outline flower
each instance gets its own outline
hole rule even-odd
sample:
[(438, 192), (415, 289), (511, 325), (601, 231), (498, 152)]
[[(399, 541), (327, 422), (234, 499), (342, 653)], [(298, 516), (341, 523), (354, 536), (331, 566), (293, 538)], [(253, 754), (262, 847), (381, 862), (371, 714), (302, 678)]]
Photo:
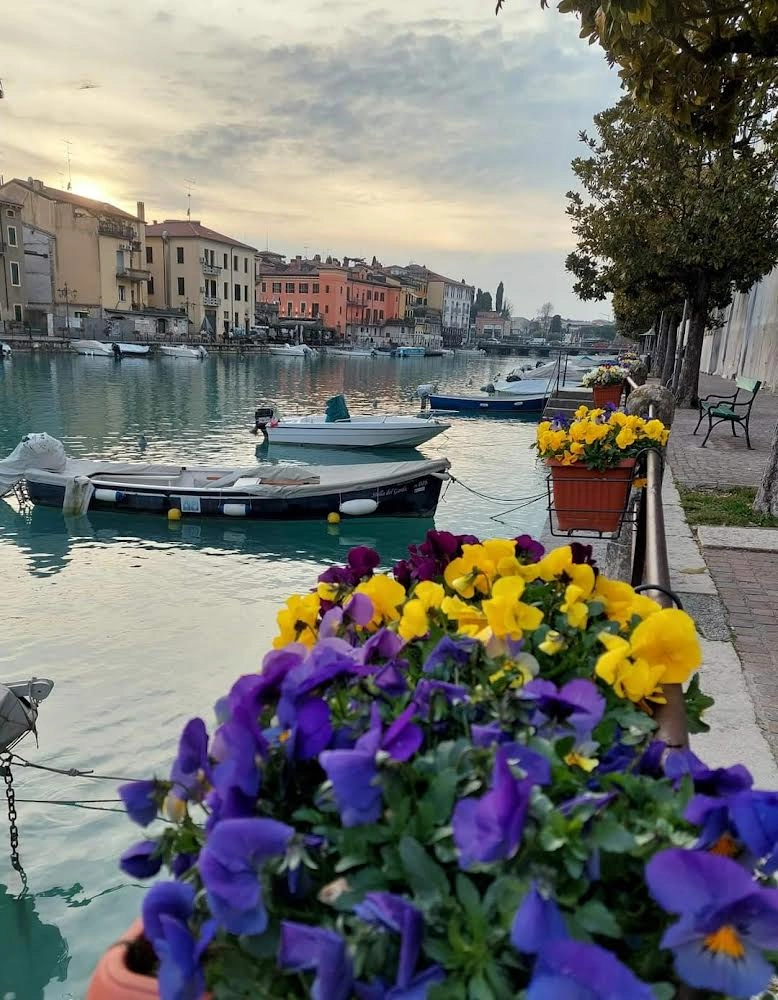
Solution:
[(511, 943), (517, 951), (528, 954), (537, 954), (548, 942), (569, 938), (560, 910), (553, 899), (544, 897), (540, 892), (536, 882), (533, 882), (517, 911), (512, 924), (510, 937)]
[(426, 635), (429, 631), (429, 612), (435, 608), (439, 608), (445, 594), (444, 588), (440, 584), (429, 581), (422, 581), (414, 589), (412, 597), (404, 606), (398, 629), (399, 634), (403, 639), (407, 640)]
[(543, 610), (524, 603), (519, 600), (525, 588), (524, 580), (517, 576), (499, 578), (492, 587), (491, 598), (482, 602), (482, 607), (488, 623), (494, 634), (498, 637), (508, 636), (513, 639), (520, 639), (525, 631), (533, 631), (543, 622)]
[(160, 962), (157, 977), (161, 1000), (197, 1000), (205, 991), (205, 980), (200, 964), (203, 953), (212, 939), (215, 928), (213, 921), (207, 921), (200, 930), (199, 938), (195, 938), (188, 926), (193, 910), (195, 890), (191, 885), (179, 882), (160, 882), (151, 887), (145, 895), (142, 907), (144, 932), (154, 949)]
[(529, 563), (536, 563), (542, 558), (545, 552), (544, 546), (527, 534), (523, 534), (516, 537), (515, 542), (515, 553), (516, 557), (520, 562)]
[(487, 618), (476, 606), (465, 601), (458, 597), (445, 597), (441, 604), (441, 610), (449, 620), (456, 622), (459, 633), (466, 636), (476, 636), (484, 627), (487, 623)]
[(273, 642), (274, 648), (280, 648), (292, 642), (299, 642), (308, 647), (312, 646), (316, 640), (317, 634), (317, 622), (321, 604), (321, 600), (318, 594), (293, 595), (287, 600), (285, 608), (278, 613), (277, 620), (280, 629), (280, 633)]
[(664, 701), (659, 686), (663, 671), (662, 665), (654, 666), (641, 659), (634, 660), (630, 657), (631, 647), (629, 641), (607, 632), (602, 632), (598, 638), (608, 651), (601, 655), (597, 661), (595, 668), (596, 675), (613, 687), (616, 694), (637, 703), (645, 700)]
[(526, 996), (528, 1000), (654, 1000), (654, 994), (650, 987), (641, 981), (610, 952), (596, 945), (572, 940), (556, 939), (545, 945), (539, 952)]
[(368, 627), (374, 631), (383, 624), (396, 620), (398, 614), (398, 609), (406, 596), (405, 588), (395, 580), (388, 576), (383, 574), (374, 576), (358, 585), (354, 594), (363, 594), (371, 600), (374, 613)]
[(157, 842), (152, 840), (144, 840), (133, 845), (122, 853), (120, 860), (120, 869), (133, 878), (143, 879), (152, 877), (160, 871), (162, 864), (162, 860)]
[(193, 798), (197, 800), (201, 799), (204, 793), (209, 772), (208, 751), (208, 736), (204, 721), (200, 718), (192, 718), (185, 726), (179, 741), (178, 752), (171, 769), (170, 777), (171, 785), (170, 795), (183, 802)]
[(423, 934), (423, 918), (421, 912), (414, 906), (400, 897), (386, 892), (368, 892), (362, 902), (354, 907), (355, 913), (364, 921), (375, 924), (399, 934), (401, 938), (399, 962), (396, 980), (396, 986), (403, 989), (409, 986), (417, 965)]
[(463, 666), (468, 663), (472, 654), (478, 647), (478, 643), (473, 639), (466, 636), (454, 636), (444, 635), (437, 643), (425, 658), (423, 668), (425, 673), (435, 673), (450, 665)]
[(260, 934), (266, 929), (268, 919), (262, 896), (262, 886), (258, 876), (268, 858), (284, 854), (294, 832), (293, 828), (272, 819), (258, 818), (224, 819), (214, 827), (200, 855), (199, 867), (211, 911), (216, 921), (228, 931), (237, 934)]
[(537, 726), (550, 721), (570, 727), (580, 741), (587, 738), (602, 718), (605, 710), (605, 700), (593, 683), (582, 678), (571, 680), (560, 688), (550, 681), (539, 679), (531, 680), (518, 694), (519, 699), (533, 703), (537, 710), (532, 720), (533, 724)]
[(772, 875), (778, 870), (778, 793), (766, 791), (746, 791), (732, 798), (729, 809), (732, 824), (739, 838), (756, 859), (761, 861), (761, 866), (765, 874)]
[(371, 576), (380, 562), (380, 555), (374, 550), (365, 546), (358, 546), (351, 549), (347, 556), (347, 565), (343, 567), (337, 566), (332, 566), (318, 577), (319, 582), (336, 586), (354, 587), (362, 580)]
[(351, 994), (353, 982), (353, 968), (343, 938), (335, 932), (321, 928), (282, 920), (278, 960), (279, 966), (296, 971), (315, 970), (316, 974), (310, 995), (315, 1000), (346, 1000)]
[(641, 659), (654, 666), (662, 666), (662, 683), (684, 683), (702, 661), (701, 650), (693, 620), (686, 612), (673, 608), (664, 608), (650, 615), (635, 628), (630, 637), (631, 657)]
[(141, 826), (148, 826), (158, 815), (158, 799), (160, 792), (160, 784), (154, 780), (140, 780), (126, 783), (118, 787), (118, 793), (123, 802), (131, 820)]
[(653, 898), (665, 909), (680, 916), (680, 920), (665, 932), (661, 944), (674, 952), (676, 970), (682, 980), (691, 986), (739, 998), (748, 998), (767, 988), (774, 970), (762, 952), (778, 948), (778, 890), (761, 888), (748, 872), (729, 858), (707, 853), (671, 848), (655, 855), (646, 865), (646, 881)]
[(528, 779), (517, 780), (512, 774), (505, 749), (499, 748), (495, 755), (491, 787), (480, 799), (466, 798), (456, 805), (452, 819), (454, 841), (459, 853), (459, 866), (465, 870), (476, 862), (487, 863), (510, 857), (514, 854), (518, 847), (524, 827), (532, 784)]

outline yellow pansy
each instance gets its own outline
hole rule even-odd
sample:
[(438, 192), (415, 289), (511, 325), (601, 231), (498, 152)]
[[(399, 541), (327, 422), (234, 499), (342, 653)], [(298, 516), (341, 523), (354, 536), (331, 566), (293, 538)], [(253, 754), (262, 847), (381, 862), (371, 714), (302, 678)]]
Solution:
[(619, 410), (614, 410), (607, 421), (612, 426), (624, 427), (627, 423), (627, 414)]
[(522, 577), (514, 576), (502, 578), (496, 581), (492, 590), (492, 597), (482, 602), (483, 611), (495, 636), (520, 639), (525, 631), (534, 631), (543, 621), (543, 613), (541, 609), (525, 604), (520, 599), (525, 585)]
[(613, 687), (617, 695), (636, 703), (646, 700), (661, 702), (665, 700), (660, 691), (660, 681), (665, 668), (652, 666), (642, 659), (633, 660), (630, 655), (631, 651), (630, 643), (621, 637), (606, 633), (601, 633), (598, 638), (606, 648), (606, 652), (599, 657), (595, 667), (596, 675)]
[(642, 429), (642, 433), (650, 439), (664, 445), (669, 437), (669, 432), (661, 421), (657, 419), (652, 419), (644, 423)]
[(563, 760), (570, 766), (575, 766), (589, 773), (597, 767), (599, 762), (597, 758), (592, 758), (586, 757), (574, 751), (570, 751)]
[(569, 584), (565, 591), (565, 599), (559, 609), (566, 615), (568, 625), (579, 630), (587, 627), (589, 609), (585, 599), (590, 595), (584, 589), (575, 584)]
[(319, 582), (317, 585), (316, 591), (321, 600), (332, 602), (336, 601), (338, 594), (338, 588), (335, 584), (324, 582)]
[(570, 453), (578, 457), (582, 455), (584, 451), (584, 444), (579, 441), (574, 441), (570, 444), (569, 449)]
[(538, 644), (538, 649), (547, 655), (554, 655), (562, 650), (566, 647), (566, 641), (564, 636), (556, 630), (549, 630), (544, 640)]
[(593, 422), (585, 425), (584, 435), (584, 439), (587, 444), (593, 444), (607, 436), (610, 432), (609, 426), (605, 423), (597, 423)]
[(589, 410), (588, 406), (586, 404), (582, 404), (575, 410), (574, 416), (576, 420), (581, 420), (588, 416)]
[(604, 606), (606, 616), (610, 619), (617, 621), (622, 628), (630, 621), (634, 615), (644, 618), (659, 611), (661, 606), (653, 600), (641, 594), (637, 594), (629, 584), (598, 575), (594, 589), (594, 598), (602, 602)]
[(281, 633), (274, 639), (273, 644), (275, 648), (280, 648), (291, 642), (300, 642), (309, 647), (313, 646), (317, 638), (317, 624), (320, 608), (320, 599), (318, 594), (293, 595), (288, 598), (285, 606), (277, 615), (277, 622)]
[(425, 635), (429, 632), (429, 620), (428, 613), (431, 609), (440, 607), (445, 595), (444, 588), (440, 584), (430, 581), (423, 581), (417, 585), (413, 592), (412, 599), (406, 602), (403, 608), (398, 632), (404, 639), (408, 640)]
[(631, 446), (637, 440), (637, 436), (635, 430), (627, 426), (623, 426), (615, 438), (616, 445), (623, 450)]
[(637, 626), (630, 637), (630, 645), (633, 657), (642, 658), (654, 667), (662, 667), (662, 683), (684, 683), (701, 662), (701, 651), (693, 620), (687, 613), (678, 609), (660, 609)]
[(468, 603), (457, 597), (445, 597), (441, 603), (441, 609), (448, 619), (457, 623), (458, 631), (462, 634), (475, 637), (487, 624), (487, 619), (477, 606)]
[(354, 592), (364, 594), (370, 598), (374, 611), (374, 616), (367, 627), (373, 631), (383, 624), (395, 621), (399, 617), (398, 609), (406, 597), (406, 592), (404, 587), (391, 577), (384, 574), (378, 574), (367, 580), (362, 582), (356, 587)]
[(537, 429), (537, 433), (538, 437), (542, 434), (548, 433), (551, 429), (551, 421), (541, 421), (538, 425)]

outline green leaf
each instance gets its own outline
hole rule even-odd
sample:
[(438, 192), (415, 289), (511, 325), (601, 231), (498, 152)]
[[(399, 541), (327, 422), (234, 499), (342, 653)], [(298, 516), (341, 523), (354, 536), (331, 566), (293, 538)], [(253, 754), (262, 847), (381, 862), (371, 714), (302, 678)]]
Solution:
[(609, 816), (604, 816), (596, 824), (592, 833), (592, 843), (605, 851), (613, 853), (627, 853), (636, 846), (635, 837), (616, 820)]
[(403, 865), (408, 876), (408, 884), (413, 890), (415, 895), (420, 896), (438, 895), (442, 897), (448, 896), (450, 892), (449, 882), (443, 868), (434, 861), (418, 841), (411, 837), (406, 836), (401, 839), (399, 846), (399, 852)]
[(495, 995), (483, 975), (479, 974), (471, 978), (468, 983), (468, 994), (469, 1000), (496, 1000)]
[(590, 933), (616, 938), (622, 936), (622, 930), (610, 910), (602, 902), (595, 900), (591, 900), (580, 907), (575, 914), (575, 920), (581, 927)]

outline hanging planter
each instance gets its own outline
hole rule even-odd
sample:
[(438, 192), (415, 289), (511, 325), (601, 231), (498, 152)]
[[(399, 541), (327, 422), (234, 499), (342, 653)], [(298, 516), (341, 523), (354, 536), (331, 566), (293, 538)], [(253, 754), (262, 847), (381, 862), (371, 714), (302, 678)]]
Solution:
[(598, 408), (604, 408), (608, 403), (618, 407), (620, 403), (622, 394), (624, 390), (624, 383), (620, 382), (616, 384), (598, 385), (593, 385), (593, 396), (594, 406)]
[(546, 462), (550, 470), (553, 498), (553, 508), (556, 513), (558, 526), (561, 531), (584, 530), (603, 532), (614, 532), (618, 531), (626, 509), (636, 461), (633, 457), (621, 461), (617, 466), (602, 470), (592, 470), (579, 463), (568, 465), (553, 459)]

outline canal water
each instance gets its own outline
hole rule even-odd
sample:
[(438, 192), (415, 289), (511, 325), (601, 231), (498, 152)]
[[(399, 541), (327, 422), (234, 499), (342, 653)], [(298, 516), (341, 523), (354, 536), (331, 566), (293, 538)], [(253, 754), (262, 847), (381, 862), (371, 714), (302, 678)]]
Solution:
[[(96, 514), (67, 522), (57, 510), (20, 511), (0, 502), (0, 681), (38, 676), (54, 679), (55, 687), (39, 716), (39, 746), (28, 736), (17, 751), (33, 763), (135, 778), (166, 772), (183, 722), (200, 713), (210, 726), (213, 704), (239, 674), (255, 670), (275, 634), (275, 613), (287, 594), (310, 587), (323, 567), (343, 559), (352, 544), (374, 545), (389, 564), (433, 526), (433, 521), (356, 519), (334, 528), (323, 522), (254, 524)], [(17, 353), (0, 366), (0, 455), (8, 453), (25, 433), (44, 430), (63, 441), (69, 454), (117, 459), (253, 465), (257, 440), (248, 433), (256, 403), (271, 398), (287, 413), (321, 411), (328, 397), (344, 391), (352, 412), (416, 412), (413, 392), (419, 384), (437, 381), (444, 392), (475, 393), (491, 376), (519, 362), (460, 356), (435, 359), (218, 357), (199, 363), (172, 359), (128, 360)], [(118, 871), (117, 856), (141, 833), (115, 809), (115, 782), (16, 768), (15, 779), (21, 856), (30, 886), (25, 896), (8, 859), (4, 796), (0, 793), (0, 994), (1, 1000), (82, 1000), (95, 959), (137, 916), (143, 890)], [(546, 514), (543, 501), (518, 508), (523, 499), (544, 493), (544, 479), (530, 449), (535, 424), (517, 419), (451, 417), (451, 429), (421, 448), (425, 456), (448, 456), (455, 477), (438, 508), (434, 527), (491, 536), (540, 531)], [(392, 451), (372, 454), (270, 447), (266, 460), (303, 463), (379, 461), (419, 455)]]

